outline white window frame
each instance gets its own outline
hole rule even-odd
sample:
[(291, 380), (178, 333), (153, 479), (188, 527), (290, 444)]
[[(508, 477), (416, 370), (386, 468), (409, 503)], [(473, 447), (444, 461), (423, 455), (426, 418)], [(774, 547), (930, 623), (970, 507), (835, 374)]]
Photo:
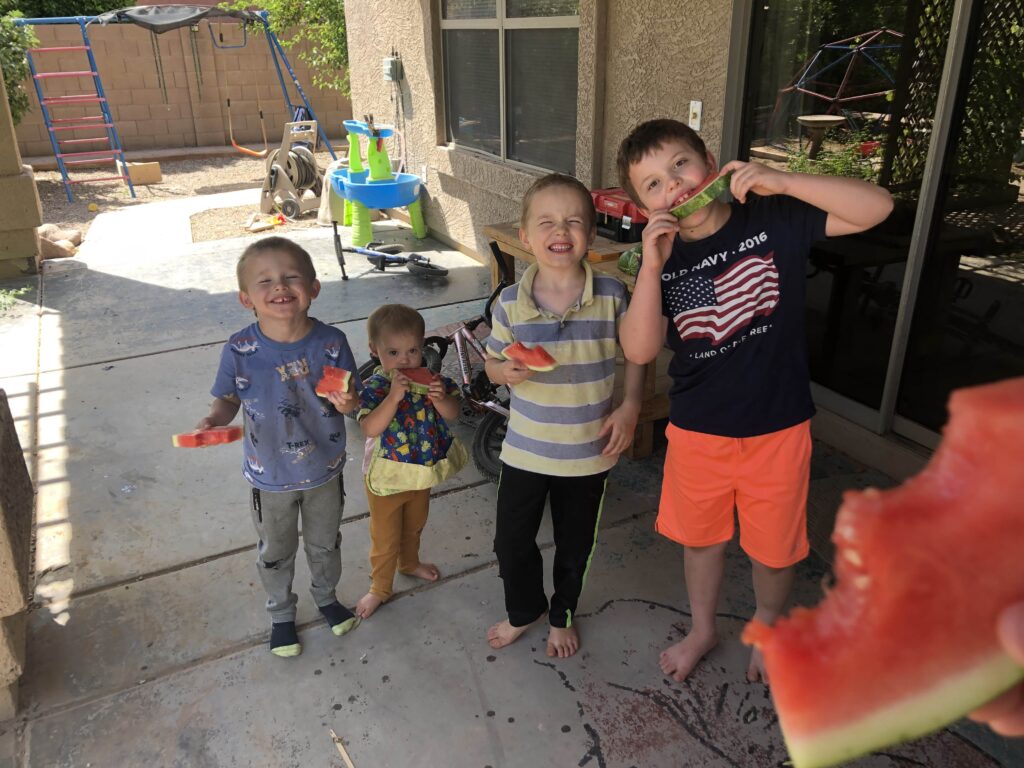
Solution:
[[(446, 87), (441, 90), (446, 141), (452, 146), (512, 165), (532, 170), (550, 171), (551, 169), (531, 165), (508, 157), (506, 86), (506, 67), (505, 32), (509, 30), (526, 29), (580, 29), (580, 14), (569, 16), (548, 16), (513, 18), (506, 18), (507, 6), (506, 0), (496, 0), (496, 18), (444, 20), (442, 2), (438, 0), (438, 16), (441, 33), (440, 37), (442, 77), (446, 77), (444, 70), (446, 59), (445, 40), (443, 32), (449, 30), (497, 30), (498, 36), (500, 151), (500, 157), (480, 148), (459, 143), (453, 136), (449, 123), (449, 113)], [(579, 53), (577, 49), (577, 99), (579, 91)]]

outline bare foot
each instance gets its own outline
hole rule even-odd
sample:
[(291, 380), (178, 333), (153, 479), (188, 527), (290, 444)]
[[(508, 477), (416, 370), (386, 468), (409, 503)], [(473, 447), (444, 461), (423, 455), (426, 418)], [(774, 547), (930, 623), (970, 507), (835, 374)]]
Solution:
[(429, 563), (421, 563), (414, 569), (403, 574), (428, 581), (437, 581), (440, 577), (440, 572), (436, 565)]
[(487, 632), (487, 637), (489, 645), (496, 650), (507, 646), (516, 641), (535, 621), (527, 625), (517, 627), (513, 627), (507, 619), (490, 626)]
[(570, 657), (576, 653), (579, 647), (579, 634), (575, 627), (560, 628), (552, 626), (549, 633), (547, 644), (547, 656), (551, 657), (566, 658)]
[(768, 676), (764, 664), (762, 654), (758, 648), (752, 651), (747, 673), (747, 678), (748, 682), (762, 682), (769, 685)]
[(363, 619), (368, 619), (383, 602), (380, 597), (372, 593), (366, 593), (356, 604), (354, 612), (358, 616)]
[(678, 682), (685, 680), (699, 662), (717, 643), (717, 637), (714, 633), (709, 636), (697, 635), (692, 632), (678, 642), (660, 653), (659, 664), (663, 673)]

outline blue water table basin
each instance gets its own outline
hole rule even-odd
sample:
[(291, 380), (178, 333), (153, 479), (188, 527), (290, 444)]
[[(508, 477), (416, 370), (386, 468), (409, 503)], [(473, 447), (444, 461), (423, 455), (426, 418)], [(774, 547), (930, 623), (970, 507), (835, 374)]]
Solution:
[(421, 180), (419, 176), (407, 173), (396, 173), (393, 179), (377, 180), (369, 180), (367, 171), (352, 172), (347, 168), (339, 168), (328, 174), (333, 191), (342, 198), (360, 203), (369, 209), (397, 208), (407, 206), (417, 200), (420, 192)]
[[(343, 123), (348, 132), (349, 154), (348, 167), (333, 170), (327, 175), (330, 188), (332, 220), (351, 227), (352, 244), (363, 247), (372, 239), (372, 226), (369, 211), (374, 209), (407, 208), (414, 233), (419, 239), (425, 237), (427, 232), (419, 199), (422, 182), (419, 176), (407, 173), (394, 173), (383, 140), (395, 135), (392, 126), (375, 126), (369, 115), (367, 121), (347, 120)], [(366, 137), (366, 165), (364, 166), (361, 149), (362, 137)], [(339, 212), (334, 205), (334, 198), (344, 202)]]

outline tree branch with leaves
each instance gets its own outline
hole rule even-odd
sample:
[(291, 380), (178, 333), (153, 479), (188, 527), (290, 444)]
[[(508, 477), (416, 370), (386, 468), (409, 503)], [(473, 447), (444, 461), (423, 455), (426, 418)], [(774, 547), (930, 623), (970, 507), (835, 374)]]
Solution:
[[(284, 47), (289, 48), (305, 43), (298, 51), (299, 58), (309, 67), (313, 85), (319, 88), (339, 91), (346, 96), (350, 95), (348, 71), (348, 48), (343, 0), (267, 0), (258, 7), (268, 12), (268, 21), (271, 29)], [(220, 7), (230, 10), (246, 10), (252, 8), (251, 4), (245, 2), (224, 3)]]

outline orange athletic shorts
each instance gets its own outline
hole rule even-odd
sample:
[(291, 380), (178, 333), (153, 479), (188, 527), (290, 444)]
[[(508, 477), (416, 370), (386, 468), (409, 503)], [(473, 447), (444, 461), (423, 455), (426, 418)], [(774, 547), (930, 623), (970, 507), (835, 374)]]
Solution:
[(686, 546), (701, 547), (729, 541), (734, 534), (734, 507), (739, 517), (741, 547), (750, 557), (767, 566), (779, 568), (794, 564), (808, 555), (809, 547), (806, 530), (806, 510), (811, 452), (810, 421), (805, 421), (792, 427), (772, 433), (748, 438), (731, 438), (689, 431), (669, 424), (666, 433), (668, 443), (656, 531)]

